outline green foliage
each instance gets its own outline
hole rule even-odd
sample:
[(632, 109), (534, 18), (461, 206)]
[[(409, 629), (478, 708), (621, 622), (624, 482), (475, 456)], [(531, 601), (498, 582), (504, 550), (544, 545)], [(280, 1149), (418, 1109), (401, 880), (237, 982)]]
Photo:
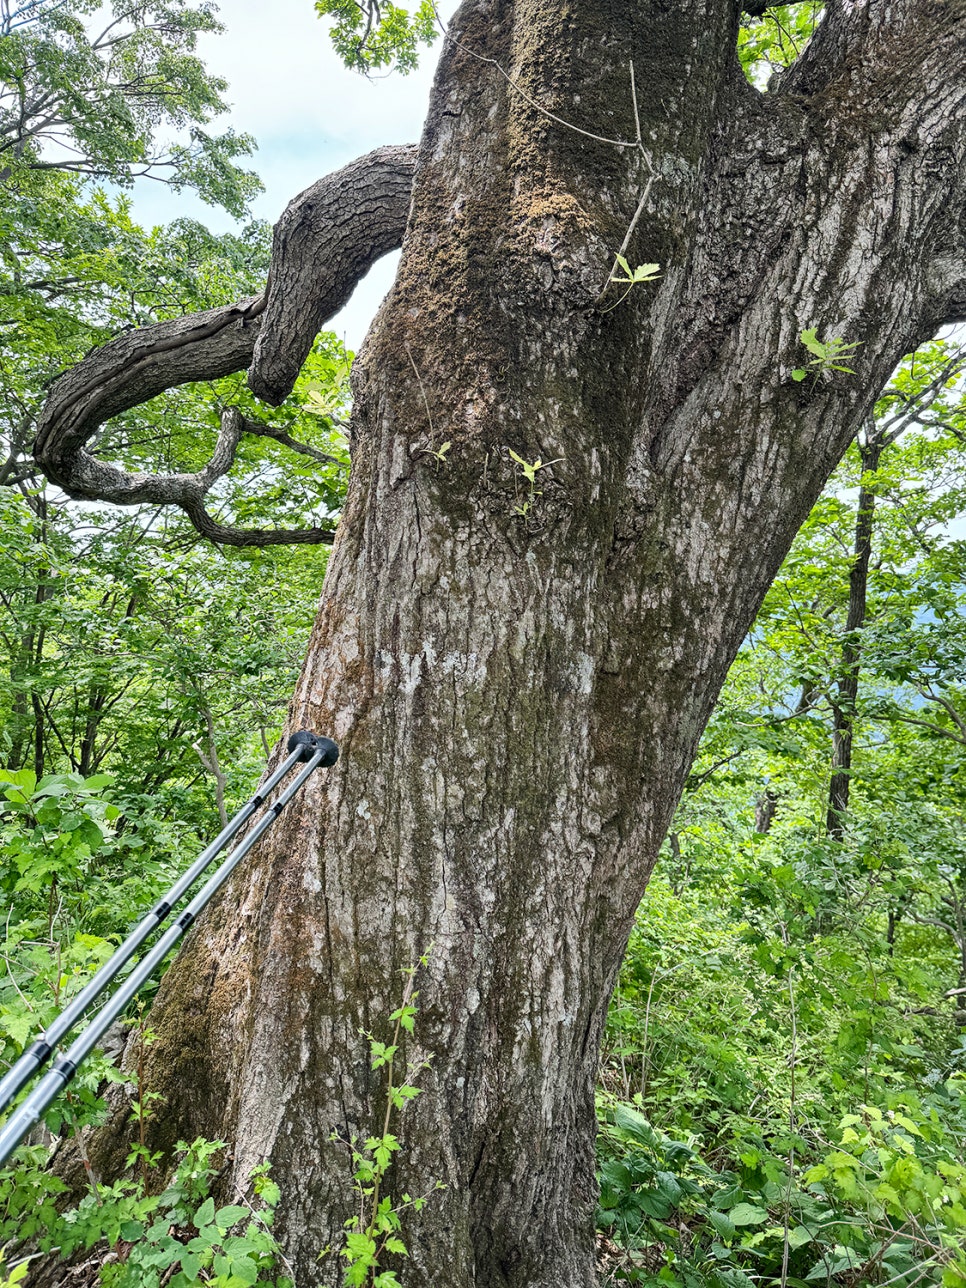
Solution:
[[(957, 519), (966, 509), (966, 413), (955, 355), (938, 343), (908, 359), (877, 406), (877, 427), (853, 447), (799, 534), (730, 673), (633, 932), (608, 1022), (601, 1108), (601, 1250), (613, 1280), (652, 1284), (866, 1285), (962, 1282), (966, 1040), (966, 887), (963, 638), (966, 564)], [(829, 832), (827, 808), (835, 722), (847, 702), (852, 736), (849, 803), (840, 835)], [(867, 602), (858, 625), (852, 611), (859, 522), (871, 523)], [(843, 695), (840, 678), (847, 659), (858, 659), (857, 686)]]
[(615, 259), (615, 266), (620, 268), (623, 275), (612, 272), (608, 282), (624, 285), (626, 289), (616, 302), (602, 312), (609, 312), (616, 308), (626, 299), (632, 288), (636, 285), (656, 280), (660, 275), (660, 265), (653, 263), (639, 265), (632, 269), (622, 254), (616, 254)]
[[(872, 468), (857, 444), (806, 523), (730, 673), (630, 943), (608, 1027), (600, 1108), (601, 1250), (612, 1281), (725, 1288), (941, 1284), (964, 1288), (963, 1244), (966, 1035), (966, 881), (964, 544), (955, 525), (966, 506), (966, 414), (943, 346), (929, 346), (904, 365), (876, 411), (891, 438)], [(24, 139), (0, 189), (0, 425), (7, 448), (0, 479), (0, 619), (6, 661), (0, 681), (0, 826), (5, 904), (0, 1020), (5, 1065), (81, 986), (217, 823), (207, 765), (218, 764), (229, 809), (251, 788), (283, 716), (326, 564), (324, 549), (210, 552), (169, 515), (77, 509), (41, 487), (26, 452), (50, 378), (116, 332), (260, 290), (269, 258), (264, 225), (222, 239), (187, 221), (147, 232), (132, 221), (129, 205), (44, 162), (39, 133)], [(46, 1170), (48, 1134), (101, 1121), (103, 1082), (122, 1077), (105, 1053), (94, 1057), (0, 1181), (0, 1283), (23, 1280), (22, 1239), (93, 1255), (103, 1284), (132, 1288), (211, 1283), (227, 1288), (272, 1282), (279, 1255), (270, 1230), (279, 1189), (260, 1168), (251, 1201), (218, 1206), (212, 1191), (222, 1143), (194, 1141), (167, 1179), (146, 1144), (145, 1122), (165, 1109), (139, 1077), (127, 1175), (65, 1210), (64, 1186)], [(237, 471), (215, 498), (232, 522), (294, 526), (335, 519), (344, 495), (348, 356), (332, 338), (320, 339), (287, 403), (274, 414), (253, 401), (240, 376), (176, 391), (107, 425), (96, 450), (134, 470), (193, 470), (207, 458), (227, 402), (276, 433), (243, 439)], [(383, 1035), (365, 1033), (379, 1108), (371, 1134), (345, 1141), (358, 1206), (335, 1253), (345, 1282), (388, 1288), (401, 1282), (407, 1221), (429, 1198), (392, 1191), (405, 1141), (398, 1117), (418, 1095), (418, 1059), (397, 1076), (417, 1017), (413, 973)], [(44, 19), (0, 51), (10, 68), (30, 38), (57, 90), (73, 57), (78, 94), (69, 124), (90, 172), (122, 179), (150, 161), (152, 123), (108, 86), (102, 118), (93, 121), (83, 75), (113, 75), (83, 62), (87, 7), (41, 4), (28, 10)], [(433, 38), (431, 9), (320, 2), (341, 53), (357, 69), (413, 65), (418, 43)], [(777, 6), (743, 22), (738, 52), (753, 84), (794, 61), (822, 13), (818, 4)], [(826, 822), (833, 724), (844, 708), (853, 734), (849, 806), (840, 836)], [(218, 106), (203, 87), (185, 27), (166, 66), (180, 88), (169, 100), (186, 124)], [(859, 490), (875, 498), (868, 604), (860, 626), (849, 625)], [(162, 77), (161, 31), (142, 31), (163, 9), (136, 5), (123, 29), (125, 56)], [(798, 380), (846, 372), (853, 345), (807, 329)], [(169, 173), (238, 208), (244, 188), (181, 157)], [(521, 519), (530, 516), (549, 464), (511, 452)], [(613, 281), (629, 291), (657, 270), (618, 259)], [(841, 680), (856, 656), (861, 680), (844, 698)], [(277, 441), (285, 432), (312, 450), (293, 456)], [(131, 1052), (152, 1041), (142, 1017)], [(439, 469), (451, 443), (429, 451)]]
[[(119, 330), (227, 302), (261, 289), (267, 272), (271, 234), (262, 223), (220, 238), (190, 220), (147, 231), (134, 224), (127, 199), (95, 189), (81, 176), (98, 173), (120, 183), (145, 166), (154, 126), (202, 121), (203, 69), (192, 53), (195, 32), (215, 29), (210, 12), (178, 5), (130, 6), (112, 33), (114, 54), (85, 53), (85, 23), (99, 6), (43, 3), (22, 9), (18, 38), (1, 41), (5, 69), (32, 58), (31, 75), (48, 76), (52, 104), (65, 90), (58, 77), (70, 77), (70, 120), (62, 126), (85, 159), (62, 169), (39, 131), (22, 141), (0, 184), (0, 416), (0, 636), (6, 653), (0, 679), (0, 881), (5, 901), (0, 982), (0, 1058), (6, 1067), (84, 984), (219, 823), (206, 766), (217, 766), (226, 809), (250, 792), (280, 727), (327, 562), (325, 549), (212, 552), (178, 519), (160, 513), (73, 507), (36, 477), (28, 449), (51, 378)], [(107, 1053), (91, 1056), (0, 1181), (0, 1238), (93, 1251), (105, 1284), (268, 1283), (274, 1245), (266, 1228), (278, 1191), (265, 1175), (254, 1182), (266, 1199), (255, 1215), (205, 1207), (216, 1144), (191, 1146), (166, 1191), (148, 1187), (160, 1161), (147, 1153), (145, 1125), (162, 1107), (139, 1079), (127, 1176), (64, 1212), (64, 1186), (45, 1170), (49, 1137), (103, 1120), (103, 1084), (132, 1077), (114, 1066), (119, 1034), (110, 1032)], [(237, 378), (180, 389), (104, 427), (96, 449), (130, 468), (156, 472), (199, 468), (216, 437), (221, 409), (229, 399), (270, 432), (242, 443), (236, 477), (223, 480), (216, 502), (244, 523), (325, 521), (341, 506), (348, 460), (342, 432), (350, 357), (333, 337), (320, 336), (294, 392), (272, 421)], [(238, 211), (255, 187), (227, 163), (232, 147), (218, 143), (177, 154), (163, 173)], [(140, 96), (127, 102), (110, 77), (142, 76)], [(142, 1016), (156, 979), (135, 1000)], [(141, 1021), (135, 1052), (152, 1040)], [(293, 455), (278, 433), (306, 446)]]
[(849, 374), (855, 374), (853, 369), (845, 365), (842, 360), (850, 356), (855, 349), (859, 347), (859, 342), (849, 343), (840, 338), (831, 338), (826, 343), (818, 340), (815, 328), (806, 328), (800, 334), (800, 341), (812, 356), (804, 367), (794, 368), (791, 373), (793, 380), (803, 382), (810, 373), (813, 377), (813, 381), (824, 375), (837, 371)]
[(545, 462), (538, 458), (532, 463), (528, 462), (514, 451), (508, 448), (509, 455), (518, 468), (519, 474), (525, 482), (527, 487), (526, 496), (522, 499), (518, 498), (518, 503), (514, 508), (514, 512), (522, 518), (526, 518), (530, 513), (537, 497), (542, 496), (542, 491), (537, 486), (537, 477), (540, 471), (560, 462), (564, 458), (558, 458)]
[[(158, 1288), (162, 1284), (183, 1288), (202, 1283), (217, 1288), (290, 1288), (291, 1280), (274, 1272), (281, 1255), (271, 1229), (279, 1194), (264, 1165), (252, 1172), (254, 1199), (217, 1207), (209, 1189), (219, 1170), (214, 1164), (225, 1148), (224, 1142), (199, 1140), (178, 1143), (174, 1172), (160, 1193), (149, 1193), (141, 1181), (122, 1178), (110, 1184), (97, 1182), (78, 1205), (60, 1212), (50, 1199), (64, 1189), (33, 1164), (0, 1172), (0, 1237), (34, 1237), (41, 1252), (57, 1251), (64, 1259), (93, 1250), (99, 1283), (106, 1288)], [(35, 1202), (26, 1221), (23, 1197), (27, 1193)]]
[[(606, 1250), (611, 1281), (688, 1288), (801, 1285), (934, 1283), (957, 1288), (966, 1272), (963, 1143), (963, 1084), (954, 1080), (921, 1098), (909, 1096), (884, 1112), (872, 1106), (842, 1120), (839, 1143), (790, 1135), (784, 1143), (793, 1153), (785, 1158), (759, 1140), (736, 1145), (735, 1167), (712, 1167), (702, 1158), (695, 1138), (676, 1139), (656, 1129), (638, 1108), (605, 1098), (601, 1106), (599, 1229), (607, 1234)], [(797, 1146), (815, 1148), (823, 1160), (800, 1175), (788, 1165)]]
[(34, 773), (64, 770), (86, 774), (114, 771), (119, 803), (130, 802), (142, 821), (138, 837), (143, 847), (150, 815), (155, 833), (172, 813), (194, 819), (197, 830), (210, 830), (210, 786), (198, 780), (197, 742), (208, 753), (213, 742), (225, 769), (228, 799), (237, 799), (249, 786), (282, 719), (288, 689), (294, 681), (326, 561), (324, 552), (230, 552), (220, 558), (185, 535), (183, 524), (159, 522), (146, 533), (139, 513), (122, 517), (44, 505), (38, 520), (33, 497), (0, 493), (0, 626), (7, 647), (8, 667), (0, 678), (0, 752), (15, 769), (29, 765)]
[(98, 797), (98, 790), (111, 782), (106, 774), (85, 778), (78, 774), (52, 774), (38, 781), (30, 769), (13, 772), (0, 770), (0, 786), (17, 823), (3, 830), (4, 851), (10, 863), (4, 879), (16, 876), (11, 893), (15, 896), (26, 891), (34, 895), (50, 886), (53, 897), (59, 882), (71, 883), (77, 880), (91, 858), (105, 844), (103, 825), (116, 819), (121, 811)]
[(854, 1237), (833, 1249), (839, 1259), (830, 1272), (873, 1266), (884, 1277), (901, 1283), (919, 1277), (953, 1286), (966, 1280), (966, 1171), (962, 1151), (966, 1084), (954, 1080), (921, 1101), (919, 1097), (891, 1098), (887, 1111), (869, 1105), (841, 1119), (839, 1142), (803, 1177), (810, 1189), (848, 1211)]
[(13, 1288), (23, 1282), (29, 1270), (30, 1263), (28, 1258), (24, 1258), (8, 1269), (4, 1259), (0, 1258), (0, 1288)]
[[(125, 1164), (136, 1171), (104, 1184), (87, 1167), (90, 1192), (75, 1205), (64, 1205), (67, 1186), (47, 1169), (47, 1149), (37, 1143), (20, 1146), (11, 1165), (0, 1171), (0, 1240), (65, 1258), (86, 1254), (104, 1288), (158, 1288), (162, 1282), (184, 1288), (199, 1283), (231, 1288), (288, 1288), (290, 1281), (271, 1273), (280, 1255), (270, 1226), (280, 1195), (264, 1164), (251, 1174), (253, 1199), (216, 1208), (210, 1187), (220, 1172), (225, 1143), (200, 1139), (177, 1145), (173, 1172), (164, 1185), (154, 1185), (162, 1159), (146, 1150), (144, 1128), (160, 1098), (143, 1084), (143, 1049), (153, 1038), (140, 1021), (138, 1028), (139, 1053), (135, 1068), (123, 1074), (101, 1053), (85, 1061), (64, 1097), (45, 1115), (45, 1127), (54, 1134), (100, 1123), (106, 1108), (97, 1095), (105, 1081), (137, 1081), (131, 1117), (136, 1134)], [(6, 945), (7, 983), (1, 990), (3, 1024), (15, 1050), (3, 1052), (8, 1063), (28, 1038), (40, 1031), (71, 993), (84, 984), (90, 968), (101, 963), (114, 945), (80, 934), (73, 943), (57, 946), (54, 972), (30, 971), (44, 945), (17, 940), (28, 924), (22, 920), (14, 933), (8, 928)], [(7, 797), (35, 821), (53, 798), (63, 811), (77, 796), (90, 806), (96, 802), (95, 787), (68, 783), (71, 792), (55, 793), (66, 784), (53, 780), (32, 786), (27, 775), (7, 775)], [(23, 1276), (29, 1258), (12, 1267), (11, 1283)], [(97, 948), (96, 961), (84, 961), (77, 947)], [(89, 808), (89, 818), (102, 818), (111, 810)], [(17, 1016), (14, 997), (22, 1003), (22, 1016)], [(14, 1027), (10, 1017), (27, 1021)]]
[[(54, 774), (37, 781), (30, 770), (0, 772), (0, 788), (5, 798), (0, 815), (0, 833), (5, 861), (0, 873), (6, 917), (0, 949), (5, 967), (0, 983), (0, 1056), (8, 1067), (113, 953), (117, 939), (174, 878), (175, 868), (165, 856), (156, 857), (139, 872), (130, 869), (131, 855), (138, 855), (138, 819), (131, 813), (123, 814), (115, 804), (107, 775)], [(71, 1087), (70, 1104), (56, 1103), (44, 1118), (47, 1128), (56, 1134), (78, 1112), (86, 1120), (97, 1121), (103, 1109), (97, 1093), (103, 1083), (120, 1080), (121, 1074), (103, 1054), (95, 1054), (83, 1065)]]
[[(0, 484), (42, 486), (28, 452), (49, 383), (64, 368), (132, 323), (143, 325), (234, 300), (262, 289), (270, 257), (270, 229), (253, 223), (240, 234), (215, 237), (197, 223), (185, 220), (147, 232), (132, 222), (128, 201), (84, 188), (74, 177), (47, 174), (28, 176), (16, 191), (0, 189), (0, 333), (7, 339), (0, 362), (0, 432), (6, 443), (6, 459), (0, 466)], [(129, 469), (156, 472), (198, 469), (209, 459), (225, 405), (235, 404), (264, 432), (244, 435), (232, 476), (221, 481), (213, 499), (232, 520), (247, 525), (327, 523), (342, 502), (348, 458), (340, 427), (347, 407), (349, 356), (334, 336), (320, 335), (291, 395), (275, 413), (255, 401), (241, 376), (176, 389), (107, 424), (98, 439), (98, 451)]]
[(453, 446), (452, 441), (446, 440), (437, 449), (422, 449), (422, 453), (430, 456), (435, 460), (437, 471), (440, 465), (445, 463), (447, 458), (448, 453)]
[(417, 65), (419, 44), (433, 44), (437, 33), (437, 22), (433, 0), (419, 0), (414, 11), (384, 0), (316, 0), (315, 8), (319, 16), (332, 19), (331, 36), (334, 48), (347, 67), (364, 73), (384, 67), (397, 70), (405, 74)]
[[(429, 960), (425, 953), (417, 965), (403, 971), (405, 983), (401, 1005), (388, 1017), (394, 1028), (391, 1042), (383, 1042), (367, 1031), (363, 1033), (369, 1045), (371, 1069), (383, 1071), (386, 1081), (384, 1107), (380, 1134), (361, 1140), (353, 1135), (346, 1142), (335, 1132), (331, 1139), (347, 1146), (351, 1158), (353, 1185), (359, 1210), (347, 1220), (344, 1245), (338, 1253), (346, 1262), (344, 1283), (371, 1288), (401, 1288), (396, 1271), (382, 1267), (385, 1256), (406, 1257), (409, 1251), (401, 1235), (403, 1218), (408, 1211), (419, 1213), (429, 1198), (404, 1193), (396, 1200), (382, 1193), (395, 1155), (404, 1147), (390, 1128), (394, 1115), (399, 1115), (422, 1093), (413, 1080), (430, 1064), (427, 1059), (408, 1061), (398, 1086), (395, 1081), (396, 1061), (403, 1033), (414, 1034), (418, 993), (414, 986), (416, 971)], [(331, 1246), (320, 1252), (320, 1260), (332, 1254)]]
[[(0, 185), (0, 333), (4, 338), (0, 367), (0, 430), (7, 458), (0, 465), (0, 484), (40, 483), (28, 451), (51, 379), (90, 349), (111, 339), (119, 330), (227, 302), (260, 289), (268, 269), (271, 232), (265, 224), (252, 224), (239, 235), (213, 236), (199, 224), (187, 220), (147, 232), (133, 222), (127, 197), (110, 197), (69, 175), (49, 171), (22, 173), (14, 184)], [(191, 393), (183, 390), (172, 396), (171, 407), (190, 405)], [(151, 423), (151, 411), (141, 420), (129, 417), (124, 425)]]
[[(113, 4), (108, 11), (96, 0), (27, 0), (18, 6), (5, 6), (0, 21), (0, 181), (17, 185), (26, 173), (60, 171), (128, 184), (145, 173), (178, 189), (193, 187), (203, 199), (240, 216), (261, 186), (255, 175), (236, 166), (236, 159), (254, 151), (254, 140), (229, 130), (217, 137), (203, 128), (227, 107), (222, 98), (226, 82), (209, 74), (195, 52), (199, 35), (222, 30), (209, 3), (193, 9), (178, 0), (142, 0)], [(160, 126), (189, 131), (189, 141), (165, 148), (156, 141)]]
[[(234, 300), (262, 289), (269, 261), (270, 229), (261, 223), (220, 238), (190, 220), (147, 231), (132, 221), (128, 198), (92, 187), (87, 175), (122, 183), (149, 164), (176, 186), (189, 184), (238, 212), (257, 185), (230, 164), (230, 139), (163, 156), (150, 154), (154, 128), (204, 123), (217, 110), (222, 84), (208, 80), (193, 52), (196, 34), (217, 29), (209, 10), (176, 5), (128, 5), (96, 51), (85, 34), (96, 16), (109, 23), (98, 5), (41, 3), (4, 13), (18, 33), (0, 41), (3, 67), (27, 94), (46, 77), (48, 102), (67, 113), (58, 127), (74, 151), (64, 167), (40, 125), (0, 156), (0, 436), (0, 633), (5, 655), (0, 681), (0, 829), (3, 852), (0, 881), (5, 898), (0, 985), (0, 1058), (8, 1065), (91, 975), (218, 824), (213, 785), (229, 809), (252, 790), (281, 724), (327, 561), (325, 549), (212, 552), (179, 519), (155, 512), (74, 507), (37, 477), (28, 450), (51, 378), (121, 330)], [(236, 378), (182, 389), (104, 427), (95, 449), (131, 468), (155, 472), (198, 468), (215, 440), (221, 408), (231, 399), (270, 432), (242, 444), (237, 477), (224, 480), (216, 502), (245, 522), (302, 522), (307, 514), (328, 519), (341, 505), (348, 460), (341, 428), (350, 358), (333, 336), (322, 336), (305, 365), (294, 394), (271, 422)], [(56, 1225), (59, 1185), (39, 1171), (45, 1150), (33, 1143), (5, 1197), (7, 1231), (28, 1238)], [(121, 1077), (109, 1057), (95, 1053), (32, 1139), (101, 1120), (103, 1083)], [(138, 1141), (129, 1162), (140, 1170), (141, 1191), (123, 1190), (118, 1202), (139, 1203), (150, 1164), (143, 1146), (144, 1123), (157, 1106), (144, 1088), (137, 1098)], [(0, 144), (6, 135), (9, 82), (0, 77)], [(294, 457), (279, 433), (306, 445)], [(157, 985), (155, 980), (138, 995), (141, 1011)]]
[(743, 15), (738, 37), (738, 54), (741, 65), (749, 81), (758, 88), (764, 89), (770, 77), (794, 63), (801, 54), (822, 17), (824, 5), (816, 0), (808, 0), (802, 3), (769, 5), (761, 16)]
[[(147, 233), (132, 222), (126, 201), (83, 189), (74, 177), (48, 173), (23, 177), (17, 200), (0, 188), (0, 328), (8, 340), (0, 360), (0, 430), (8, 447), (0, 478), (11, 490), (0, 494), (0, 633), (9, 662), (0, 681), (0, 757), (15, 769), (28, 763), (38, 776), (63, 769), (87, 775), (116, 763), (122, 799), (154, 792), (161, 783), (192, 792), (199, 829), (210, 830), (194, 744), (228, 764), (226, 789), (230, 798), (257, 773), (256, 755), (277, 727), (301, 652), (326, 561), (326, 550), (210, 553), (180, 520), (151, 511), (83, 510), (51, 500), (27, 453), (50, 378), (133, 319), (140, 324), (233, 300), (261, 287), (269, 260), (268, 228), (254, 224), (240, 235), (216, 238), (187, 220)], [(321, 336), (304, 367), (295, 391), (274, 417), (255, 404), (240, 377), (175, 390), (103, 428), (97, 450), (130, 469), (157, 472), (199, 469), (216, 441), (222, 406), (231, 401), (269, 432), (243, 438), (234, 475), (220, 482), (216, 503), (242, 525), (326, 523), (342, 504), (348, 459), (342, 432), (350, 357), (332, 336)], [(170, 798), (136, 803), (137, 814), (166, 817), (173, 806)], [(305, 448), (295, 453), (275, 436), (287, 434)]]

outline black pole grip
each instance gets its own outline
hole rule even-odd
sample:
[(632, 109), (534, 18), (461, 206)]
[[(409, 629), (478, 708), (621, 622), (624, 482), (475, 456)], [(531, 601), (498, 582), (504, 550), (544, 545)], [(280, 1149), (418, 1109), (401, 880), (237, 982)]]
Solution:
[(332, 740), (304, 730), (293, 734), (288, 741), (287, 750), (291, 753), (302, 747), (302, 760), (308, 760), (318, 753), (322, 753), (321, 767), (327, 768), (335, 764), (339, 756), (339, 746)]

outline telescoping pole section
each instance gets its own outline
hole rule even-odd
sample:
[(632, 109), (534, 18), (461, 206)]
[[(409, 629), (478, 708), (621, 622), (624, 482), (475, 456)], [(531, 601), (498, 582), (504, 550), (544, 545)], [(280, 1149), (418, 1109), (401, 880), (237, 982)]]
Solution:
[(220, 865), (171, 926), (132, 971), (80, 1035), (40, 1081), (0, 1131), (0, 1162), (1, 1166), (75, 1074), (76, 1069), (224, 883), (316, 768), (332, 766), (340, 754), (334, 741), (303, 731), (292, 735), (287, 746), (291, 754), (142, 921), (111, 958), (0, 1082), (0, 1111), (11, 1101), (48, 1059), (58, 1041), (76, 1024), (149, 934), (163, 922), (176, 903), (251, 816), (264, 804), (268, 793), (298, 763), (305, 762), (302, 769), (241, 842)]

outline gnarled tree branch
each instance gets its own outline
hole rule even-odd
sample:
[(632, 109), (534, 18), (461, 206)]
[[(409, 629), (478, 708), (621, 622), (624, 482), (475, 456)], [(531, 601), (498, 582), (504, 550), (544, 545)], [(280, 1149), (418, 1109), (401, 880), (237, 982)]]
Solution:
[(331, 529), (242, 529), (220, 525), (205, 511), (204, 498), (215, 482), (230, 470), (242, 432), (264, 434), (299, 452), (324, 460), (329, 459), (284, 433), (246, 421), (235, 408), (227, 410), (211, 460), (198, 473), (162, 475), (125, 471), (92, 455), (86, 447), (99, 427), (107, 420), (179, 385), (222, 377), (253, 364), (250, 379), (253, 390), (275, 406), (287, 396), (320, 328), (347, 300), (357, 282), (377, 259), (401, 243), (408, 213), (417, 148), (392, 146), (374, 151), (313, 185), (290, 204), (276, 227), (269, 283), (264, 295), (126, 333), (91, 354), (55, 382), (40, 421), (33, 452), (42, 471), (71, 497), (125, 504), (147, 503), (179, 506), (202, 535), (226, 545), (256, 545), (331, 542)]
[[(255, 298), (126, 333), (93, 352), (57, 380), (42, 413), (33, 452), (44, 473), (71, 496), (130, 504), (148, 501), (176, 505), (185, 479), (201, 480), (203, 474), (158, 476), (127, 472), (91, 456), (84, 448), (103, 422), (180, 384), (223, 377), (244, 367), (251, 359), (263, 298)], [(213, 466), (225, 446), (221, 439), (206, 470)]]
[(291, 202), (275, 226), (265, 317), (256, 345), (248, 382), (255, 395), (272, 405), (279, 405), (290, 392), (322, 324), (346, 303), (355, 285), (378, 259), (401, 244), (410, 206), (417, 148), (413, 145), (379, 148), (308, 188)]

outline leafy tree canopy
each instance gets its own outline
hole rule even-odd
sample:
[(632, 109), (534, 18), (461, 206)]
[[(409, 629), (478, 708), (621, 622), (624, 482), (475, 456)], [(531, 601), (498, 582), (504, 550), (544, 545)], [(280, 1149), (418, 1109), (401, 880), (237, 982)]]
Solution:
[[(0, 7), (0, 182), (18, 181), (25, 172), (56, 170), (128, 185), (137, 177), (149, 176), (176, 189), (194, 188), (205, 201), (240, 216), (261, 185), (254, 173), (240, 168), (236, 161), (254, 151), (254, 139), (230, 129), (221, 134), (208, 133), (209, 122), (224, 111), (226, 82), (209, 74), (195, 51), (199, 34), (222, 30), (209, 3), (191, 8), (181, 0), (116, 0), (107, 14), (97, 0), (5, 0)], [(188, 133), (186, 142), (169, 142), (164, 131)]]
[(438, 31), (436, 7), (432, 0), (420, 0), (414, 13), (396, 4), (370, 0), (316, 0), (316, 10), (319, 16), (332, 19), (331, 37), (334, 48), (348, 68), (363, 72), (388, 67), (406, 73), (417, 65), (419, 44), (432, 44)]

